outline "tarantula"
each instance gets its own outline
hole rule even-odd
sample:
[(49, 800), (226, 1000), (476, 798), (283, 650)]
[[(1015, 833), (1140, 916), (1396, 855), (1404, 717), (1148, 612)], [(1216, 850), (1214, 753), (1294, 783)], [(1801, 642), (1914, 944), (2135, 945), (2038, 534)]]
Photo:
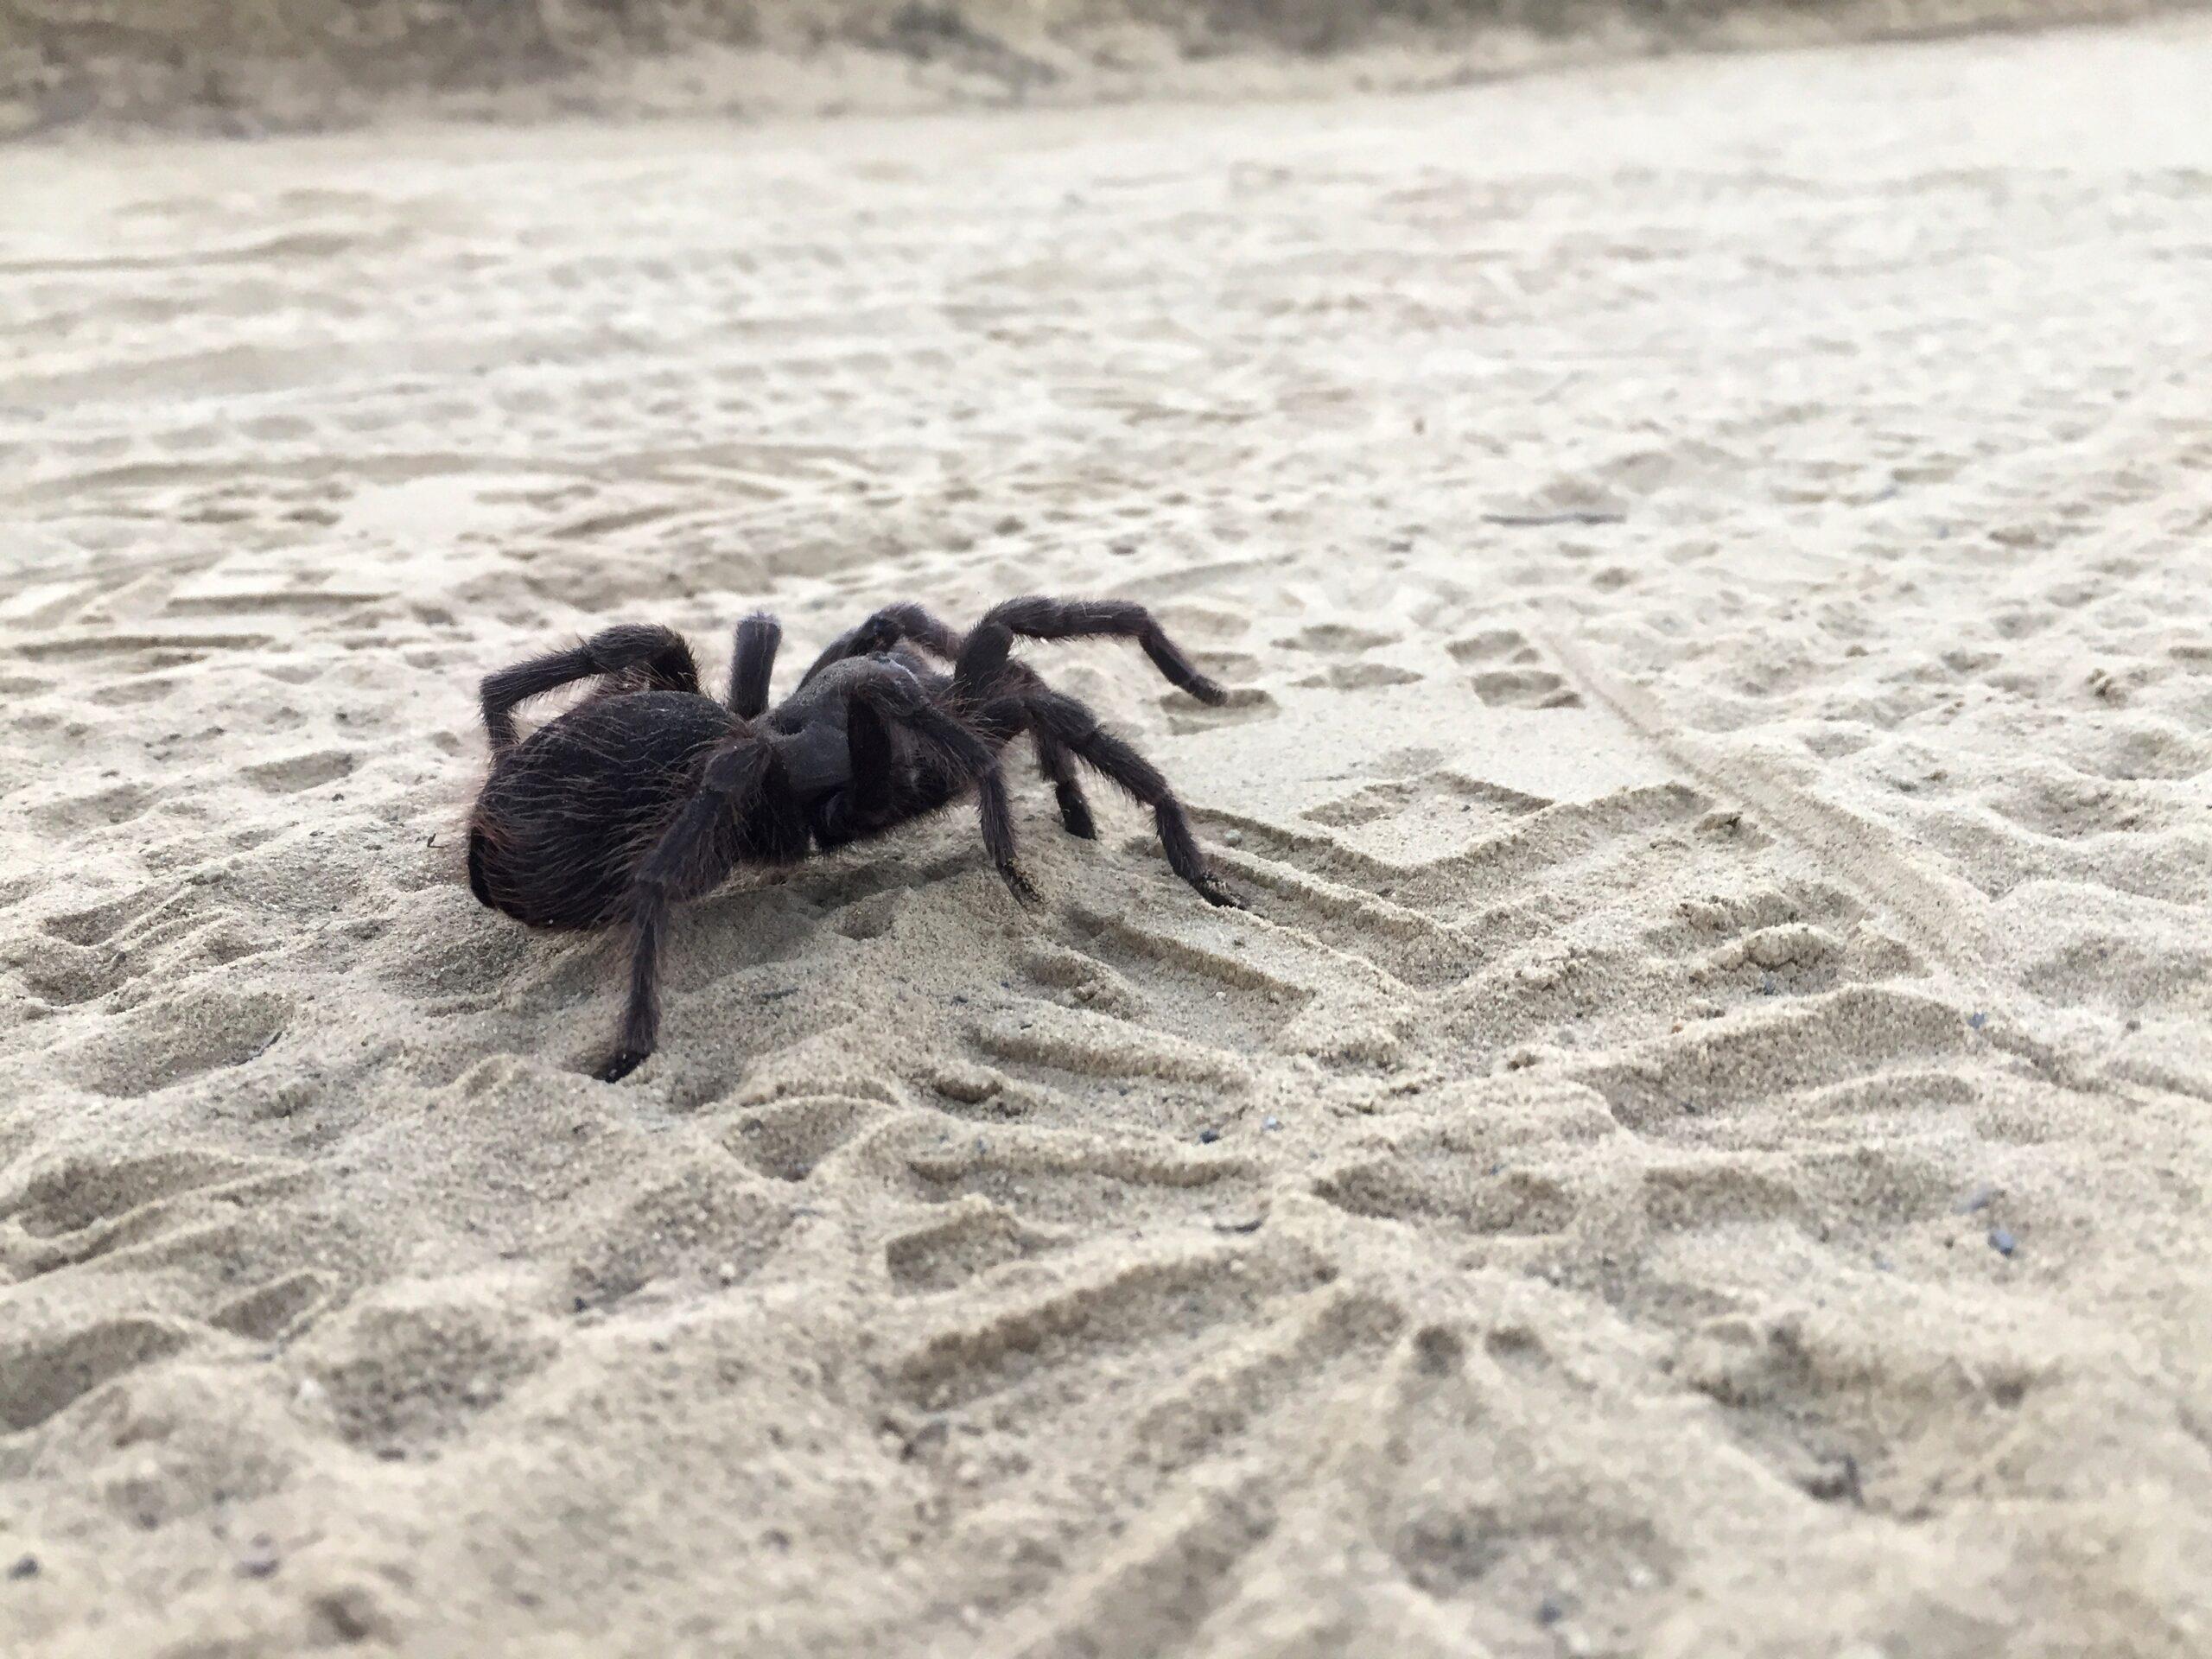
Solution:
[[(1000, 752), (1026, 731), (1068, 833), (1090, 839), (1096, 833), (1075, 767), (1081, 760), (1152, 809), (1169, 866), (1212, 905), (1238, 904), (1216, 880), (1166, 779), (1080, 702), (1056, 691), (1009, 653), (1014, 639), (1134, 638), (1169, 682), (1208, 704), (1226, 698), (1135, 602), (1021, 597), (997, 605), (963, 636), (911, 602), (887, 607), (830, 644), (782, 703), (767, 706), (781, 626), (764, 612), (739, 623), (726, 702), (702, 695), (694, 658), (682, 637), (658, 625), (613, 626), (580, 644), (487, 676), (480, 693), (493, 762), (471, 817), (467, 864), (471, 889), (480, 901), (531, 925), (581, 930), (626, 921), (633, 931), (628, 997), (615, 1048), (594, 1074), (612, 1083), (652, 1052), (658, 1028), (658, 958), (671, 905), (704, 894), (743, 862), (782, 864), (887, 831), (973, 792), (986, 852), (1018, 900), (1033, 903), (1037, 894), (1019, 868)], [(575, 681), (599, 680), (586, 699), (524, 739), (513, 715), (518, 704)]]

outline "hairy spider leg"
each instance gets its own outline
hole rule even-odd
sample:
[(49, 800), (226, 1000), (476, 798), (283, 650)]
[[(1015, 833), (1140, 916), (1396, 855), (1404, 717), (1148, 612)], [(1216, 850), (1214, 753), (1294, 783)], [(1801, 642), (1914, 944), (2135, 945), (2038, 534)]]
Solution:
[(768, 708), (772, 673), (782, 636), (781, 626), (773, 615), (762, 610), (745, 617), (736, 626), (727, 702), (734, 712), (747, 721), (759, 718)]
[(658, 625), (633, 624), (609, 626), (569, 649), (533, 658), (486, 677), (479, 687), (482, 715), (494, 756), (512, 747), (518, 736), (512, 710), (521, 702), (581, 679), (641, 671), (646, 686), (697, 694), (699, 683), (696, 664), (687, 643), (671, 630)]

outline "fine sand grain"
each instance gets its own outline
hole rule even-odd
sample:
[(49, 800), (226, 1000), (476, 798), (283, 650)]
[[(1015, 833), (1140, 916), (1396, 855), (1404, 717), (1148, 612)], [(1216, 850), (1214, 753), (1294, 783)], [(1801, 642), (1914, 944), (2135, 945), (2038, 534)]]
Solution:
[[(2212, 1651), (2212, 27), (1640, 65), (1407, 101), (779, 127), (509, 130), (14, 153), (0, 189), (0, 1654), (276, 1658), (325, 1648), (432, 1656), (1636, 1656), (1639, 1659), (2189, 1659)], [(1136, 810), (1077, 843), (1025, 775), (1018, 823), (1044, 907), (1012, 905), (963, 813), (692, 906), (673, 939), (664, 1052), (621, 1087), (579, 1075), (613, 1030), (613, 944), (533, 936), (470, 900), (457, 832), (482, 764), (476, 677), (610, 619), (671, 622), (715, 661), (744, 610), (779, 609), (795, 658), (892, 597), (963, 617), (1026, 589), (1141, 598), (1235, 694), (1219, 710), (1175, 696), (1124, 647), (1032, 653), (1160, 760), (1251, 912), (1210, 912), (1169, 876)]]

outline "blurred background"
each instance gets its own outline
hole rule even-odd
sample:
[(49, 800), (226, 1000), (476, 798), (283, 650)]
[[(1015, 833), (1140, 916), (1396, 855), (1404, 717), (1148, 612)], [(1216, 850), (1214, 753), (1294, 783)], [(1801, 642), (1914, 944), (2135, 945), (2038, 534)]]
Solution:
[(1205, 95), (1313, 90), (1344, 85), (1402, 90), (1629, 53), (1923, 35), (1972, 28), (2117, 19), (2162, 9), (2147, 0), (0, 0), (0, 136), (85, 122), (240, 132), (345, 125), (389, 106), (491, 118), (582, 111), (662, 115), (880, 111), (985, 102), (1078, 102), (1166, 92)]

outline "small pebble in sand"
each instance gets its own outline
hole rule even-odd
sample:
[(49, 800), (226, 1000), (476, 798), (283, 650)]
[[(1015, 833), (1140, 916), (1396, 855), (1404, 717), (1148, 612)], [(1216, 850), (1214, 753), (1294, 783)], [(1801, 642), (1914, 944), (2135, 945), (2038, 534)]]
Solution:
[(1960, 1199), (1955, 1207), (1956, 1213), (1964, 1214), (1973, 1213), (1986, 1208), (1995, 1199), (1997, 1190), (1992, 1184), (1980, 1183)]
[(1212, 1144), (1220, 1139), (1219, 1129), (1210, 1128), (1201, 1131), (1198, 1138), (1202, 1144)]
[(7, 1576), (10, 1580), (16, 1581), (27, 1580), (37, 1577), (41, 1570), (40, 1563), (35, 1555), (26, 1554), (19, 1558), (10, 1567)]
[(1986, 1025), (1988, 1017), (1986, 1013), (1977, 1012), (1969, 1016), (1967, 1023), (1972, 1030), (1980, 1031)]
[(1281, 1128), (1281, 1122), (1277, 1116), (1268, 1116), (1263, 1119), (1262, 1128), (1267, 1131), (1276, 1131)]
[(1992, 1229), (1988, 1235), (1988, 1243), (2003, 1256), (2009, 1258), (2013, 1255), (2017, 1248), (2017, 1242), (2014, 1236), (2008, 1230), (2000, 1227)]
[(1241, 846), (1243, 838), (1241, 830), (1232, 829), (1225, 831), (1223, 838), (1225, 843), (1231, 846)]
[(979, 1103), (998, 1092), (999, 1078), (978, 1067), (952, 1066), (942, 1071), (935, 1081), (936, 1090), (945, 1097), (965, 1103)]
[(241, 1575), (251, 1578), (265, 1578), (274, 1575), (282, 1562), (271, 1540), (266, 1535), (257, 1535), (247, 1546), (238, 1561), (238, 1570)]

